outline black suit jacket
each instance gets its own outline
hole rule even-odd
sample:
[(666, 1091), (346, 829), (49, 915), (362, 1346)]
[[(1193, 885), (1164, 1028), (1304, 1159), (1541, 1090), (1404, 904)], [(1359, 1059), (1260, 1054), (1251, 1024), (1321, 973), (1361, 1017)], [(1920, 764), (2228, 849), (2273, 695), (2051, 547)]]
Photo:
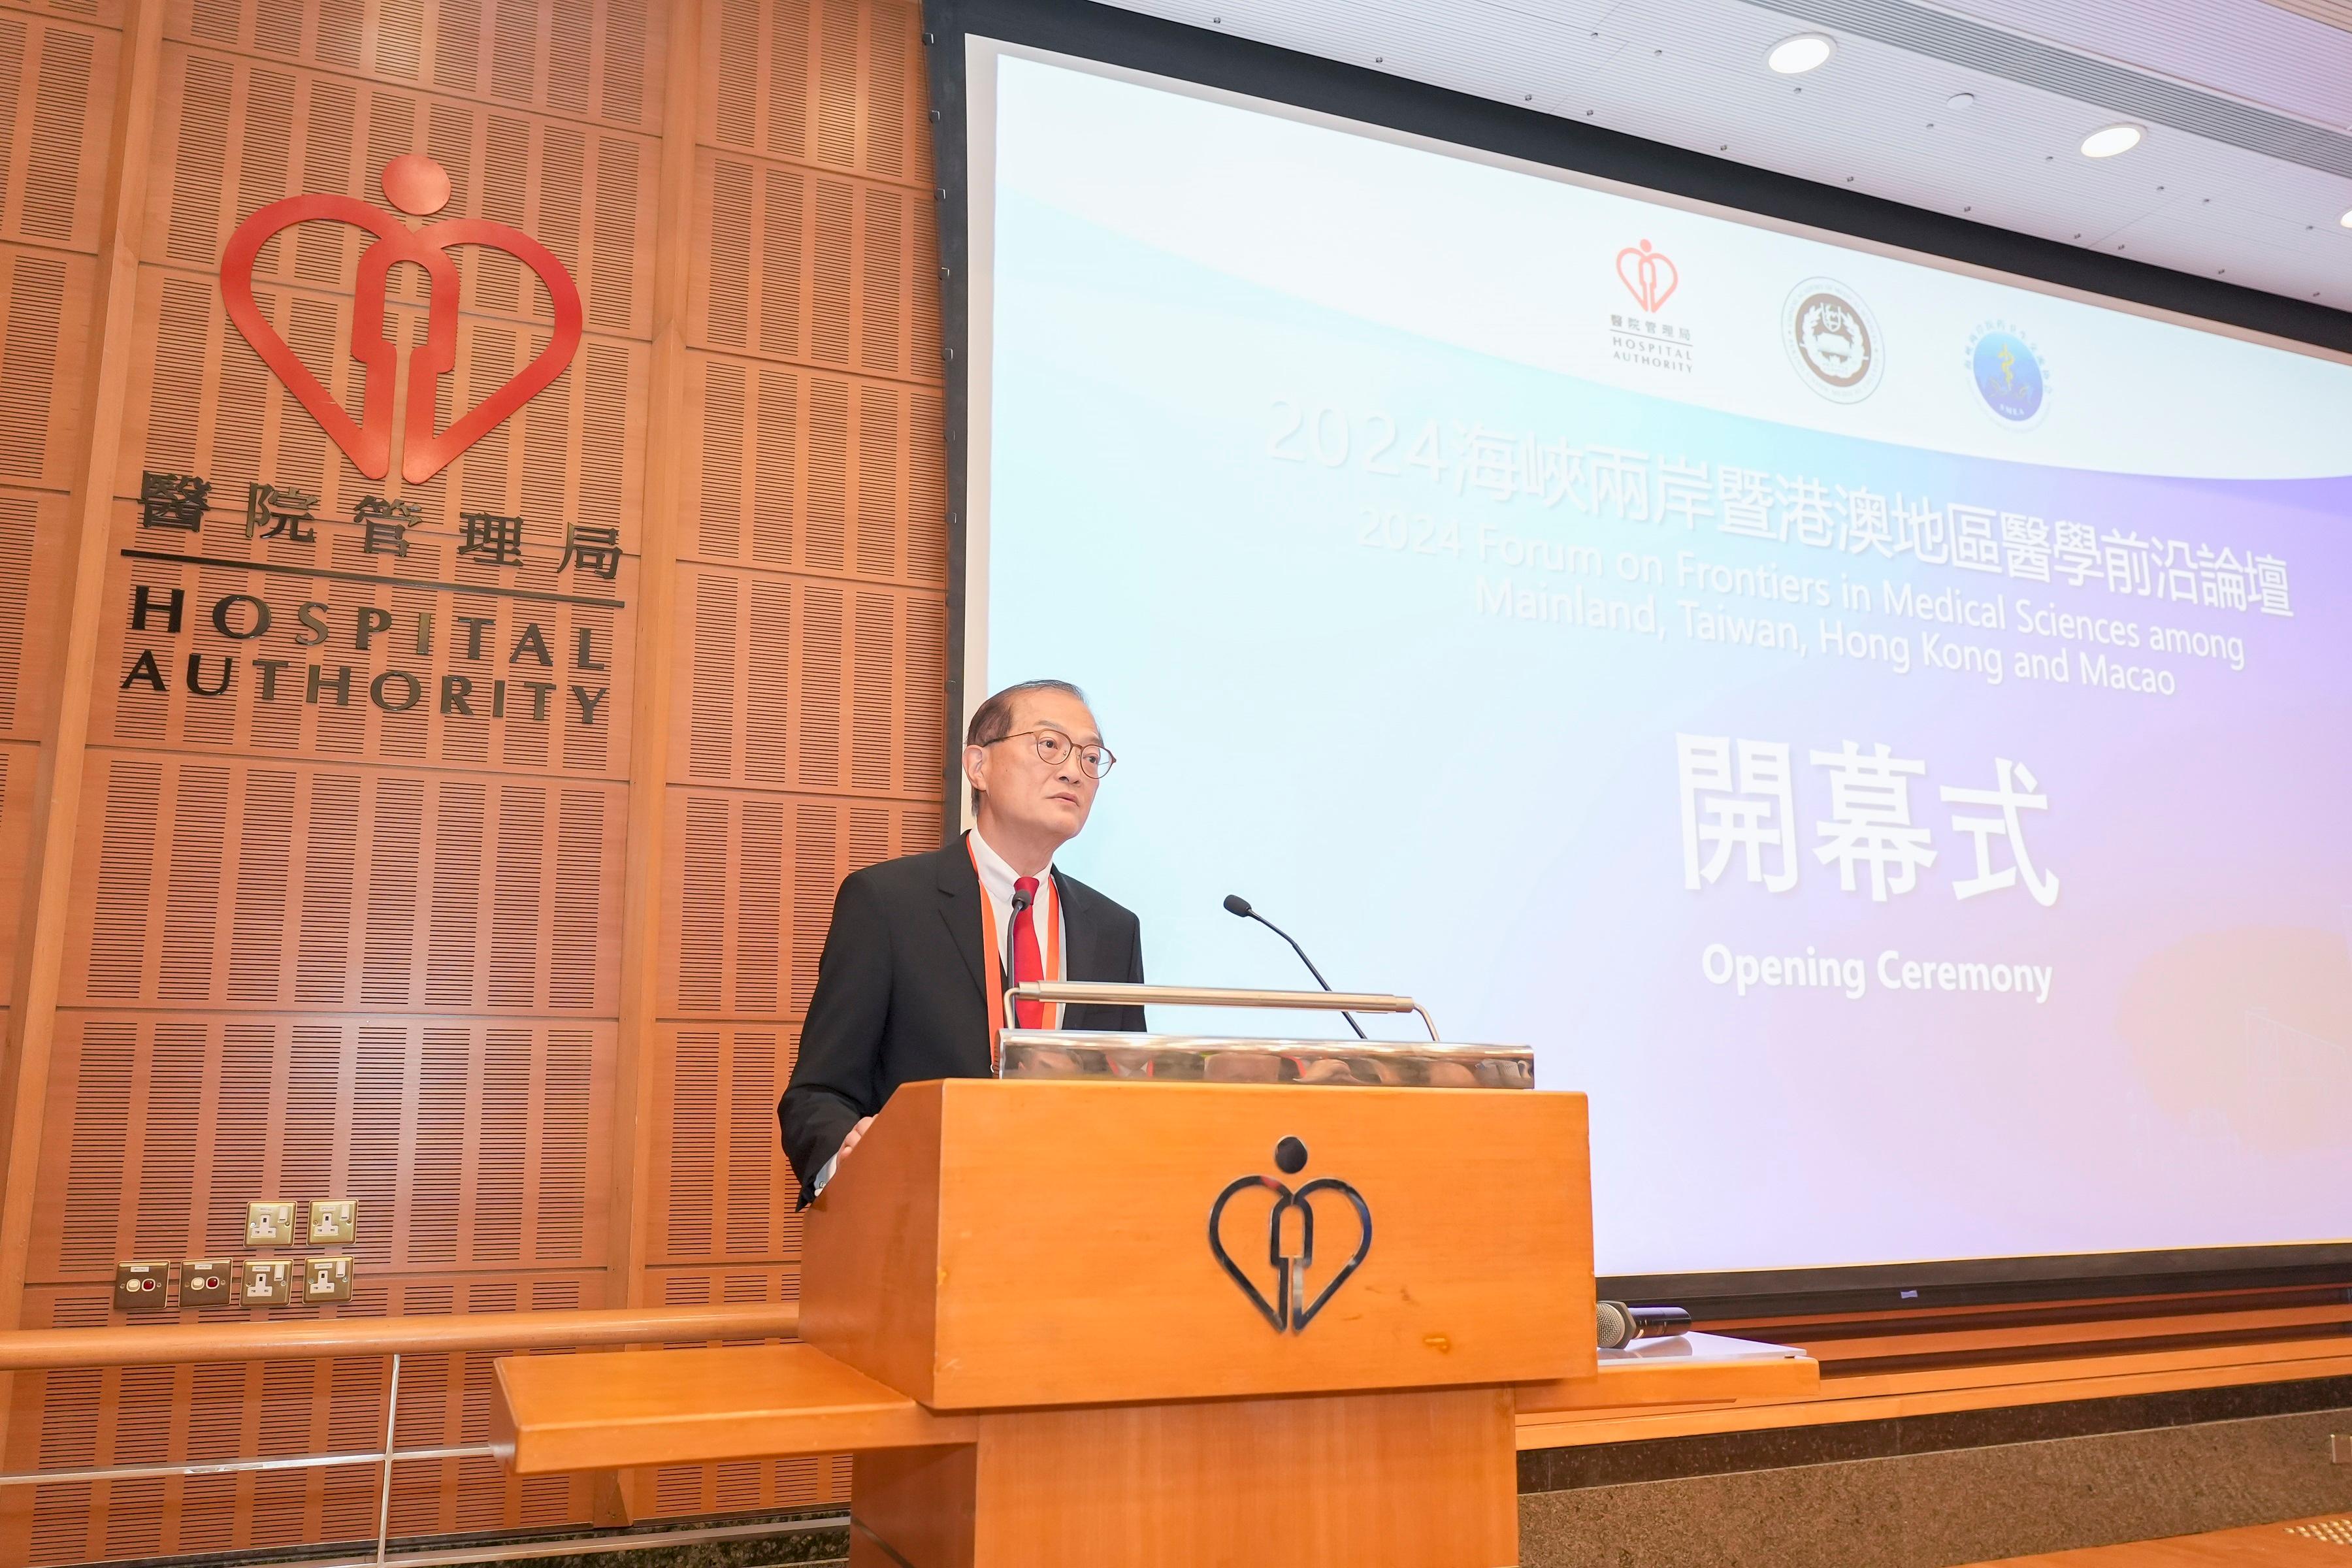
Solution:
[[(966, 844), (961, 839), (945, 848), (869, 866), (848, 876), (839, 889), (793, 1070), (779, 1107), (783, 1148), (801, 1184), (801, 1205), (810, 1201), (810, 1181), (834, 1155), (857, 1120), (878, 1112), (901, 1084), (957, 1077), (989, 1078), (988, 1010), (982, 928), (985, 900)], [(1139, 921), (1133, 912), (1056, 869), (1054, 881), (1066, 934), (1065, 973), (1070, 980), (1142, 982)], [(1143, 1030), (1142, 1008), (1074, 1005), (1065, 1010), (1064, 1027), (1075, 1030)]]

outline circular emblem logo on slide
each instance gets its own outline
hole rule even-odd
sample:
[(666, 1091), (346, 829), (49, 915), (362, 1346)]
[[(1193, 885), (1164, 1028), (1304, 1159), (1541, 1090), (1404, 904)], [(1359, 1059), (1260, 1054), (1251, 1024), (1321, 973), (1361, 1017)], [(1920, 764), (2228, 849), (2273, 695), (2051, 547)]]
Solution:
[(2041, 421), (2047, 409), (2050, 377), (2045, 361), (2036, 348), (2011, 323), (1992, 321), (1979, 327), (1969, 341), (1966, 356), (1969, 372), (1984, 406), (2004, 425), (2020, 429), (2031, 428)]
[(1872, 395), (1882, 378), (1885, 355), (1885, 343), (1874, 319), (1853, 290), (1834, 279), (1815, 277), (1801, 283), (1788, 297), (1782, 318), (1783, 342), (1801, 378), (1818, 394), (1838, 403), (1855, 403)]

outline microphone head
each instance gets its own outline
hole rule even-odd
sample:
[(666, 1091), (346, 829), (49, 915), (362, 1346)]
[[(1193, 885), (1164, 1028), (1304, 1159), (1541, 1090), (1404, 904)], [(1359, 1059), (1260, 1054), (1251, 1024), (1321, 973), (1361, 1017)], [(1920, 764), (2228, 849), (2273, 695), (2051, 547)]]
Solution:
[(1223, 907), (1230, 913), (1237, 917), (1248, 917), (1252, 912), (1252, 907), (1249, 901), (1238, 895), (1229, 894), (1223, 900)]

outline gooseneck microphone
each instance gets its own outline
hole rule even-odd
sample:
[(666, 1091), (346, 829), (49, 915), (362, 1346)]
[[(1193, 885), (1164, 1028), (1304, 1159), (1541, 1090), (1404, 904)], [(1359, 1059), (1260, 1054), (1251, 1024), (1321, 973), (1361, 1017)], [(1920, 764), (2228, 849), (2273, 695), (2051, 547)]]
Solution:
[[(1256, 920), (1288, 943), (1324, 991), (1330, 992), (1333, 988), (1294, 939), (1254, 910), (1249, 901), (1238, 895), (1227, 895), (1223, 901), (1223, 907), (1236, 917)], [(1343, 1011), (1341, 1015), (1360, 1039), (1369, 1038), (1352, 1016)]]

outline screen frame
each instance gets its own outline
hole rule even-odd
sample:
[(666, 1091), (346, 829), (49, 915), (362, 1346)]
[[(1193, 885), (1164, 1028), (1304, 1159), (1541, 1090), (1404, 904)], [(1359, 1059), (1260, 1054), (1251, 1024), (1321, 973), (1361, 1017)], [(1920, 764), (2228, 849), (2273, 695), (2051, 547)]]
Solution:
[[(950, 576), (946, 758), (944, 838), (950, 843), (971, 824), (961, 764), (964, 725), (985, 693), (986, 604), (968, 584), (984, 581), (988, 555), (986, 387), (973, 387), (971, 367), (990, 363), (992, 210), (974, 195), (992, 197), (992, 149), (971, 146), (974, 112), (992, 114), (993, 79), (976, 82), (973, 66), (1011, 53), (1373, 137), (2329, 360), (2352, 364), (2352, 314), (1975, 223), (1311, 56), (1081, 0), (925, 0), (923, 37), (931, 94), (946, 380)], [(1600, 1278), (1602, 1296), (1636, 1300), (1675, 1300), (1712, 1316), (1880, 1310), (2336, 1284), (2352, 1279), (2352, 1240)]]

